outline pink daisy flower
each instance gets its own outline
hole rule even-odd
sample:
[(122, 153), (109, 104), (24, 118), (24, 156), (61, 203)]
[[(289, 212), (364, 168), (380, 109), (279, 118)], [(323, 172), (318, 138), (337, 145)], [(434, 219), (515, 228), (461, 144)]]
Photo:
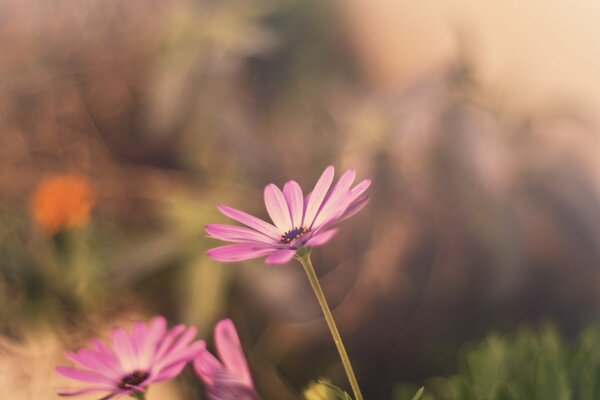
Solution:
[(100, 400), (116, 399), (126, 396), (140, 397), (152, 383), (171, 379), (178, 375), (187, 363), (195, 358), (205, 346), (203, 341), (192, 342), (196, 334), (196, 328), (179, 325), (167, 330), (164, 317), (156, 317), (148, 324), (141, 322), (134, 323), (131, 334), (119, 326), (112, 331), (112, 342), (109, 347), (96, 338), (93, 342), (91, 348), (84, 348), (75, 353), (66, 352), (66, 357), (81, 367), (77, 368), (58, 366), (55, 371), (66, 377), (86, 383), (86, 387), (58, 393), (61, 396), (74, 396), (97, 392), (102, 396)]
[(282, 191), (274, 184), (266, 185), (264, 192), (265, 206), (273, 224), (264, 221), (242, 211), (223, 205), (219, 205), (219, 210), (228, 217), (246, 225), (246, 227), (218, 224), (207, 224), (205, 229), (209, 237), (235, 243), (208, 250), (208, 256), (217, 261), (233, 262), (267, 256), (266, 260), (267, 264), (283, 264), (289, 262), (294, 256), (299, 248), (319, 246), (328, 242), (337, 232), (335, 224), (353, 215), (365, 206), (369, 198), (363, 195), (372, 182), (367, 179), (352, 187), (355, 177), (355, 170), (349, 170), (332, 186), (334, 175), (334, 166), (328, 166), (321, 175), (312, 192), (305, 197), (298, 183), (292, 180), (285, 184)]
[(212, 400), (256, 400), (257, 398), (250, 372), (242, 350), (238, 334), (233, 323), (230, 319), (225, 319), (218, 322), (215, 327), (215, 343), (221, 362), (204, 348), (195, 360), (194, 365), (197, 374), (206, 385), (208, 397)]

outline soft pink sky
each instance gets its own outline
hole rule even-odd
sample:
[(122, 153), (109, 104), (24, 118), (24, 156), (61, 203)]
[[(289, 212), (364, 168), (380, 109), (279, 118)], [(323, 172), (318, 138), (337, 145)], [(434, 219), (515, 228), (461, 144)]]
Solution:
[(403, 87), (429, 71), (454, 58), (457, 53), (456, 31), (466, 38), (467, 51), (476, 56), (478, 77), (485, 86), (514, 106), (537, 108), (567, 99), (576, 101), (590, 111), (600, 116), (600, 0), (409, 0), (339, 0), (338, 4), (354, 37), (359, 52), (364, 60), (364, 70), (371, 81), (383, 89)]

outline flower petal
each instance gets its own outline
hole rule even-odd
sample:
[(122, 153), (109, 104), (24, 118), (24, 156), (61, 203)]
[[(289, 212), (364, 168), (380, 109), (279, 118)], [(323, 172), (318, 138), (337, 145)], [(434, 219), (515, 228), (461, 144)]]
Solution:
[(293, 180), (288, 182), (284, 186), (283, 191), (285, 198), (287, 202), (290, 213), (292, 225), (293, 228), (302, 226), (303, 213), (304, 209), (304, 202), (302, 190), (299, 184)]
[(112, 340), (113, 348), (120, 362), (123, 371), (132, 371), (139, 368), (138, 361), (135, 355), (135, 352), (128, 334), (123, 328), (119, 327), (113, 330), (112, 335)]
[(342, 210), (337, 209), (339, 206), (339, 199), (348, 193), (357, 173), (353, 170), (347, 170), (337, 182), (323, 202), (323, 204), (318, 213), (312, 225), (315, 228), (328, 219), (334, 214)]
[(110, 358), (116, 360), (114, 361), (118, 361), (118, 359), (114, 352), (98, 339), (93, 339), (92, 343), (98, 353), (107, 358)]
[(143, 344), (138, 344), (139, 349), (140, 366), (143, 368), (148, 368), (154, 360), (161, 340), (165, 337), (167, 325), (166, 319), (162, 316), (158, 316), (153, 318), (147, 328), (147, 330)]
[[(157, 381), (171, 378), (177, 375), (176, 370), (181, 371), (186, 364), (197, 357), (206, 346), (205, 341), (197, 341), (190, 344), (186, 344), (185, 347), (171, 352), (166, 357), (161, 360), (160, 366), (157, 365), (156, 374), (152, 379), (152, 381)], [(178, 370), (176, 366), (182, 366)]]
[(303, 222), (303, 226), (311, 227), (317, 213), (320, 208), (333, 180), (335, 170), (331, 165), (326, 168), (317, 182), (310, 196), (306, 209)]
[(264, 200), (267, 211), (273, 222), (280, 232), (284, 233), (292, 229), (292, 224), (287, 202), (281, 190), (275, 184), (270, 184), (265, 187), (264, 194)]
[(266, 256), (272, 253), (277, 249), (273, 246), (255, 244), (251, 243), (245, 243), (241, 244), (235, 244), (222, 246), (214, 248), (208, 251), (207, 255), (214, 260), (225, 262), (233, 262), (247, 260)]
[(179, 375), (187, 363), (187, 361), (183, 362), (175, 363), (161, 370), (159, 374), (149, 380), (149, 383), (153, 383), (171, 379)]
[(266, 258), (265, 262), (268, 264), (285, 264), (289, 262), (294, 256), (297, 250), (293, 249), (281, 249), (276, 251)]
[(242, 211), (225, 205), (220, 205), (218, 208), (222, 213), (228, 217), (246, 225), (270, 237), (274, 238), (278, 240), (281, 234), (281, 232), (274, 226), (260, 219)]
[[(361, 182), (351, 190), (340, 196), (332, 203), (330, 212), (328, 212), (327, 219), (323, 220), (316, 228), (321, 228), (329, 226), (337, 222), (339, 222), (346, 212), (347, 209), (356, 202), (359, 197), (369, 188), (371, 181), (367, 179)], [(356, 212), (360, 210), (356, 210), (352, 215)]]
[(357, 198), (363, 194), (370, 186), (372, 182), (370, 179), (365, 179), (358, 184), (353, 188), (350, 191), (354, 198)]
[[(146, 361), (147, 355), (144, 347), (146, 340), (147, 330), (146, 323), (139, 321), (134, 324), (131, 335), (131, 341), (132, 345), (139, 368), (143, 368), (146, 364), (147, 366), (150, 360)], [(142, 353), (144, 357), (142, 361)]]
[(76, 354), (67, 352), (66, 357), (70, 360), (92, 371), (102, 371), (102, 375), (103, 375), (117, 381), (122, 373), (116, 364), (115, 359), (109, 359), (100, 354), (88, 349), (82, 349)]
[(225, 319), (218, 322), (215, 328), (215, 342), (220, 358), (227, 369), (239, 377), (241, 382), (252, 387), (252, 381), (249, 369), (244, 355), (242, 349), (239, 337), (231, 319)]
[[(89, 383), (88, 388), (65, 389), (58, 395), (65, 396), (74, 396), (90, 392), (101, 391), (107, 392), (100, 400), (115, 399), (130, 395), (135, 391), (144, 392), (151, 383), (171, 378), (178, 374), (188, 362), (195, 358), (206, 345), (201, 341), (190, 343), (196, 335), (196, 327), (190, 327), (186, 329), (185, 325), (176, 326), (166, 333), (166, 321), (163, 317), (157, 316), (150, 323), (138, 322), (134, 323), (130, 334), (121, 327), (114, 328), (111, 336), (112, 342), (112, 349), (107, 346), (97, 339), (93, 339), (91, 348), (85, 348), (76, 353), (66, 353), (66, 357), (86, 368), (80, 369), (68, 367), (57, 367), (56, 371), (60, 374), (72, 379), (83, 381)], [(137, 385), (128, 383), (123, 385), (122, 379), (134, 371), (145, 370), (150, 374), (144, 381)]]
[(335, 228), (333, 229), (328, 230), (318, 233), (309, 239), (306, 243), (307, 246), (320, 246), (326, 243), (333, 238), (338, 231), (339, 230)]
[(347, 219), (351, 217), (360, 211), (369, 202), (369, 198), (370, 197), (366, 196), (356, 200), (348, 207), (344, 213), (339, 219), (339, 221), (341, 221)]
[(158, 363), (163, 356), (173, 347), (175, 342), (180, 336), (188, 328), (183, 324), (179, 324), (168, 331), (162, 338), (162, 339), (156, 348), (153, 363), (154, 364)]
[(225, 370), (225, 368), (208, 350), (204, 349), (200, 353), (196, 358), (194, 362), (194, 368), (199, 376), (204, 382), (205, 384), (210, 385), (214, 384), (216, 378), (220, 372)]
[(207, 224), (204, 229), (210, 237), (226, 241), (241, 243), (261, 242), (262, 243), (275, 243), (275, 240), (258, 231), (239, 226), (219, 224)]
[(195, 326), (190, 326), (181, 334), (171, 336), (169, 341), (164, 341), (156, 353), (156, 359), (154, 362), (154, 367), (158, 370), (175, 362), (181, 359), (180, 357), (185, 357), (182, 353), (189, 349), (197, 349), (198, 344), (203, 347), (205, 342), (197, 342), (190, 346), (190, 342), (195, 338), (198, 331)]
[(344, 193), (350, 189), (355, 179), (356, 175), (356, 170), (350, 169), (344, 173), (336, 183), (331, 192), (331, 196), (336, 196)]
[(114, 384), (113, 380), (106, 376), (94, 372), (81, 370), (73, 368), (59, 366), (55, 368), (58, 373), (66, 377), (77, 380), (87, 382), (104, 384), (112, 387), (113, 383)]

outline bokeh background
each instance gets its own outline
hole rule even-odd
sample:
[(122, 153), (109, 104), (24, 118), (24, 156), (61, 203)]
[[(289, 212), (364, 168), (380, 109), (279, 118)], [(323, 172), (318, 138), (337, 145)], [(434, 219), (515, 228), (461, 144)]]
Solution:
[[(333, 242), (314, 252), (314, 261), (368, 399), (389, 399), (409, 385), (427, 385), (433, 377), (456, 374), (463, 347), (494, 332), (510, 335), (520, 327), (551, 323), (567, 342), (597, 321), (600, 304), (600, 167), (598, 127), (600, 111), (600, 3), (596, 0), (533, 0), (526, 2), (461, 0), (389, 1), (343, 0), (326, 1), (92, 0), (7, 0), (0, 2), (0, 370), (0, 394), (15, 399), (52, 399), (57, 388), (70, 384), (52, 372), (55, 364), (65, 363), (61, 352), (85, 345), (93, 335), (105, 335), (111, 326), (162, 313), (171, 321), (196, 325), (210, 343), (214, 321), (227, 316), (236, 321), (257, 385), (264, 399), (296, 399), (309, 382), (325, 376), (344, 386), (344, 374), (300, 265), (266, 266), (260, 261), (221, 265), (204, 255), (216, 242), (204, 237), (203, 224), (228, 221), (215, 208), (221, 202), (266, 218), (261, 196), (265, 183), (297, 179), (307, 192), (326, 165), (357, 169), (359, 177), (373, 179), (370, 206), (345, 224)], [(178, 380), (151, 390), (149, 399), (202, 399), (201, 389), (189, 370)]]

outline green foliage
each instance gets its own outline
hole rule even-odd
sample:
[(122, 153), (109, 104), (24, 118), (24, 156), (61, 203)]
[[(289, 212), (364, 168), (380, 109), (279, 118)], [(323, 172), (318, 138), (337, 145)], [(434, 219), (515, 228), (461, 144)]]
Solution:
[(436, 378), (429, 383), (427, 395), (422, 399), (451, 400), (565, 400), (573, 399), (582, 400), (600, 400), (600, 328), (591, 328), (585, 331), (574, 341), (570, 343), (564, 341), (553, 327), (545, 327), (536, 332), (530, 329), (523, 329), (511, 336), (491, 335), (480, 343), (465, 350), (461, 358), (458, 374), (449, 378)]
[(417, 391), (417, 386), (408, 383), (404, 383), (396, 386), (393, 397), (391, 397), (395, 400), (428, 400), (432, 398), (430, 397), (424, 396), (425, 392), (424, 387), (420, 387)]

